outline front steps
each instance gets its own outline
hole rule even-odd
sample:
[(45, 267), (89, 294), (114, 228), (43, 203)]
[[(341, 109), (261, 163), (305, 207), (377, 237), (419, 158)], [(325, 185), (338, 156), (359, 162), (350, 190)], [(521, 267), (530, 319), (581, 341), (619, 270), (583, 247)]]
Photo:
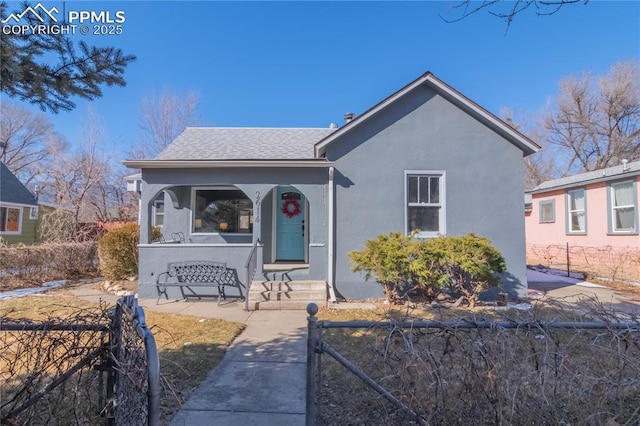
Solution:
[(316, 303), (319, 307), (326, 306), (327, 300), (327, 285), (325, 281), (292, 280), (294, 281), (253, 281), (248, 296), (248, 300), (249, 310), (304, 310), (309, 303)]

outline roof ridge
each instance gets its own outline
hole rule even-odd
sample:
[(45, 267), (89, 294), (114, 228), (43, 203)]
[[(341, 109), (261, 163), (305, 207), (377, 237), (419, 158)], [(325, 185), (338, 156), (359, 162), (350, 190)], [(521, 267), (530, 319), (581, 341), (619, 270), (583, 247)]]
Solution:
[(586, 183), (598, 181), (606, 181), (621, 177), (629, 174), (634, 175), (640, 173), (640, 161), (626, 162), (626, 169), (624, 164), (618, 164), (599, 169), (579, 173), (548, 180), (541, 183), (527, 192), (535, 192), (561, 188), (567, 186), (579, 186)]
[(329, 127), (242, 127), (238, 126), (234, 127), (229, 127), (207, 126), (188, 126), (184, 129), (200, 129), (205, 130), (218, 129), (227, 130), (232, 129), (245, 130), (249, 129), (264, 130), (337, 130)]

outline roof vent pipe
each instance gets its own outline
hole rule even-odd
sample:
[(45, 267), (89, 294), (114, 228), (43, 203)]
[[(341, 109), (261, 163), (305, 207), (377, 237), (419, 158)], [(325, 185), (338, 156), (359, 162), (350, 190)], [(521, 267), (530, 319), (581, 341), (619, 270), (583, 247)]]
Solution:
[(333, 122), (331, 122), (329, 126), (330, 129), (337, 129), (338, 127), (337, 123)]
[(351, 122), (354, 119), (355, 115), (355, 114), (351, 112), (344, 114), (344, 118), (347, 123)]
[(628, 164), (628, 160), (626, 159), (622, 159), (622, 167), (623, 165), (622, 171), (624, 172), (628, 172), (629, 170)]

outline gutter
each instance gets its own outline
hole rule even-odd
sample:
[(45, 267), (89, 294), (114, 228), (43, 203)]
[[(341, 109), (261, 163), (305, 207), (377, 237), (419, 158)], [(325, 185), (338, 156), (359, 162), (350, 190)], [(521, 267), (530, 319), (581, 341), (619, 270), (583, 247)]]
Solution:
[(236, 168), (240, 167), (249, 168), (325, 168), (332, 167), (334, 163), (324, 160), (126, 160), (122, 162), (126, 167), (140, 169), (158, 169), (179, 168), (184, 169), (188, 168), (192, 169), (199, 168)]
[(328, 272), (327, 281), (329, 289), (330, 299), (332, 303), (337, 303), (334, 286), (334, 225), (335, 221), (334, 214), (334, 167), (330, 166), (328, 172), (328, 228)]
[(573, 188), (578, 188), (593, 184), (621, 180), (640, 175), (640, 170), (626, 172), (600, 176), (600, 177), (589, 179), (567, 183), (563, 183), (538, 189), (536, 188), (524, 192), (527, 194), (535, 195), (537, 194)]

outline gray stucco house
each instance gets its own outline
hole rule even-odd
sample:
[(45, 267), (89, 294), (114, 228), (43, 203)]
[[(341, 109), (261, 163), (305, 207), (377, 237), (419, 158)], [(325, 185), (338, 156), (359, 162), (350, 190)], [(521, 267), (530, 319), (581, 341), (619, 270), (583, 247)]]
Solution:
[[(359, 299), (383, 296), (379, 285), (366, 282), (361, 274), (351, 272), (347, 252), (363, 248), (366, 240), (394, 231), (422, 230), (422, 237), (474, 233), (487, 237), (503, 252), (509, 272), (504, 279), (505, 290), (522, 296), (526, 291), (524, 210), (523, 202), (523, 157), (540, 149), (536, 143), (428, 72), (354, 118), (349, 116), (345, 125), (326, 128), (189, 128), (153, 160), (124, 161), (128, 167), (141, 169), (141, 226), (139, 286), (140, 297), (154, 297), (156, 276), (165, 270), (169, 261), (216, 259), (238, 270), (241, 281), (246, 282), (245, 265), (256, 241), (257, 264), (254, 281), (271, 279), (279, 270), (287, 280), (322, 281), (329, 299)], [(160, 226), (166, 239), (174, 235), (174, 243), (151, 243), (151, 226)]]

